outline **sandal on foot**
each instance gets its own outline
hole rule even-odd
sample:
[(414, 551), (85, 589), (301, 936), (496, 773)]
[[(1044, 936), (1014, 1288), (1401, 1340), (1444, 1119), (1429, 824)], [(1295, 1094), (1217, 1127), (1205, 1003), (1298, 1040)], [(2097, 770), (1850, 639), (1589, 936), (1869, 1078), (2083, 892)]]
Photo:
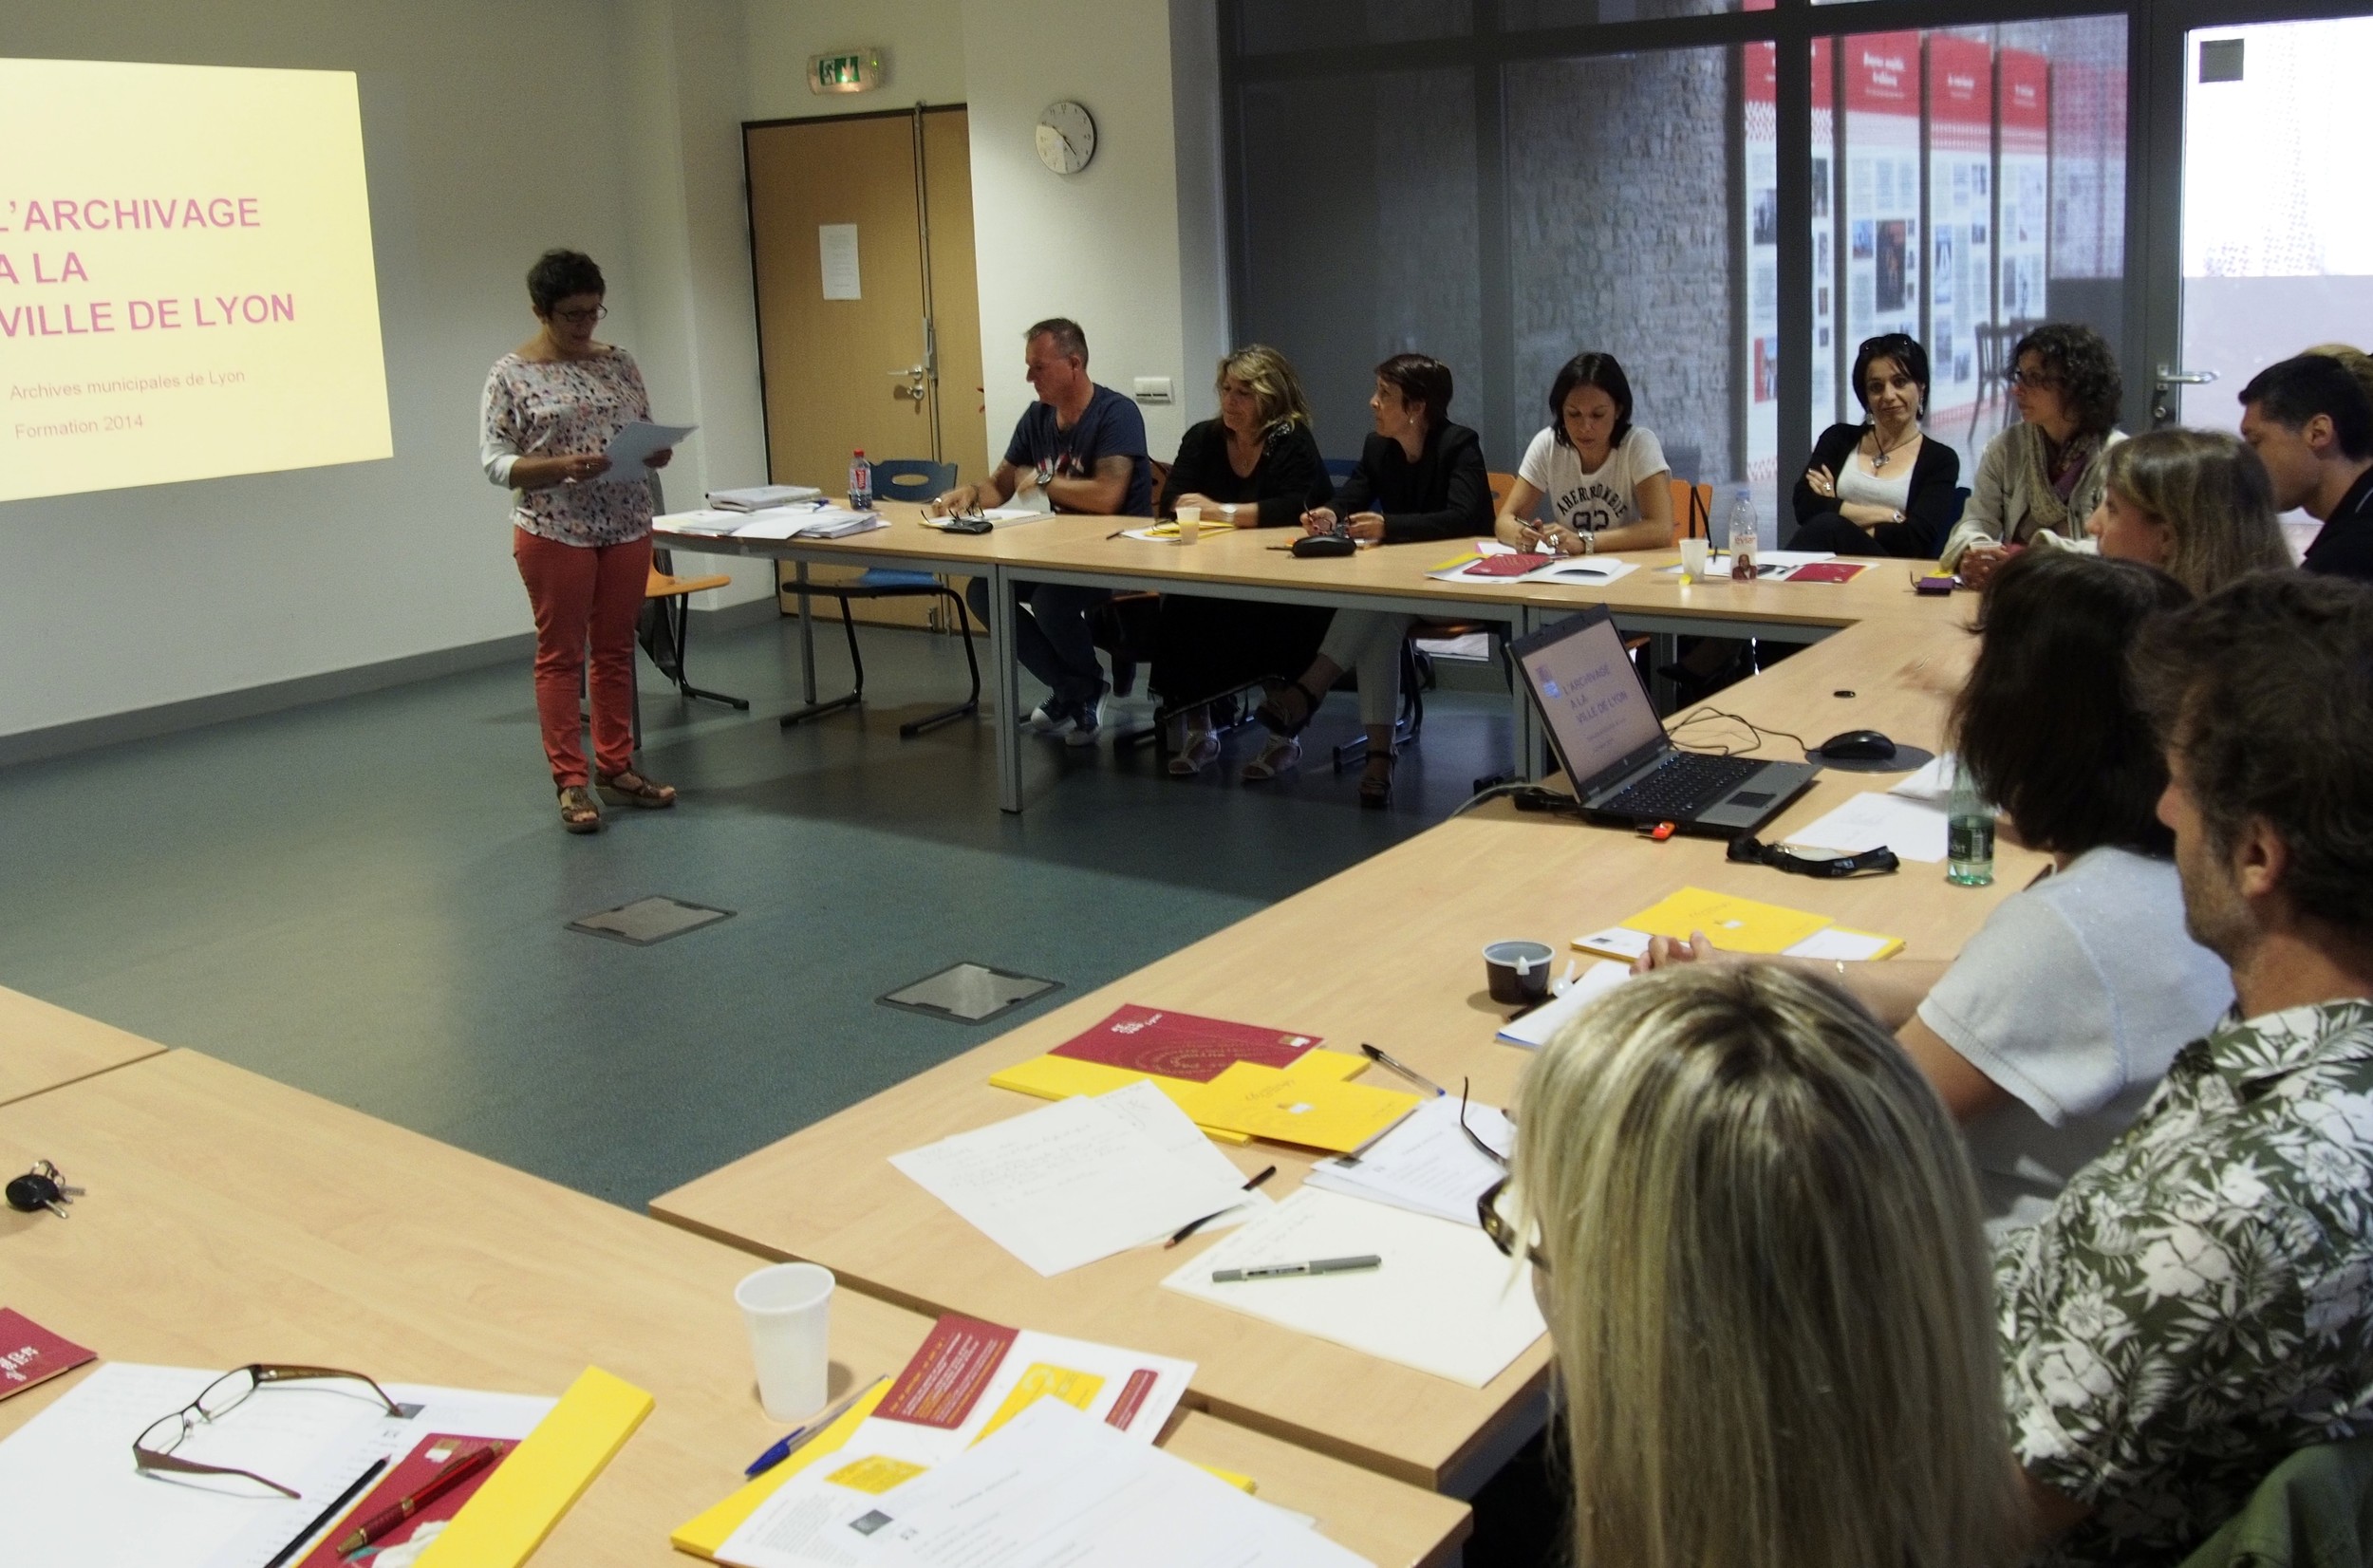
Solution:
[(1186, 777), (1197, 775), (1217, 759), (1221, 752), (1221, 744), (1216, 735), (1207, 730), (1189, 732), (1183, 747), (1169, 758), (1168, 766), (1170, 775)]
[(644, 809), (664, 809), (672, 807), (676, 799), (676, 790), (671, 786), (656, 784), (629, 770), (598, 778), (598, 792), (603, 801), (614, 805), (629, 805)]
[(1297, 768), (1300, 757), (1300, 748), (1299, 740), (1290, 737), (1277, 736), (1271, 738), (1261, 754), (1243, 770), (1242, 780), (1246, 783), (1264, 782), (1275, 778), (1284, 772)]
[(1394, 754), (1370, 754), (1358, 786), (1358, 801), (1363, 809), (1382, 809), (1388, 806), (1392, 797)]
[(565, 831), (581, 834), (597, 832), (601, 827), (601, 814), (590, 791), (584, 785), (561, 787), (558, 791), (559, 812)]
[(1297, 737), (1307, 725), (1323, 700), (1324, 692), (1315, 692), (1297, 680), (1269, 694), (1256, 712), (1257, 720), (1282, 739)]

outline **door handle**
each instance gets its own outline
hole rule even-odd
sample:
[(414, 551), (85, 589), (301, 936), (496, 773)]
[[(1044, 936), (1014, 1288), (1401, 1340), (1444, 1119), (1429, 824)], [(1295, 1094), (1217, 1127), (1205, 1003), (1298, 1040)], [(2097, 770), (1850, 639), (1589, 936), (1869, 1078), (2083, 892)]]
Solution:
[(906, 396), (917, 402), (925, 401), (928, 395), (925, 385), (926, 371), (923, 364), (919, 364), (907, 368), (891, 370), (888, 373), (892, 379), (906, 381), (909, 383), (904, 390)]
[(2168, 395), (2177, 387), (2207, 385), (2219, 380), (2216, 371), (2188, 371), (2172, 368), (2162, 363), (2156, 367), (2153, 403), (2150, 414), (2155, 427), (2165, 427), (2177, 418)]
[(2218, 381), (2218, 373), (2214, 371), (2193, 372), (2174, 369), (2162, 364), (2157, 367), (2156, 382), (2160, 388), (2181, 385), (2204, 385)]

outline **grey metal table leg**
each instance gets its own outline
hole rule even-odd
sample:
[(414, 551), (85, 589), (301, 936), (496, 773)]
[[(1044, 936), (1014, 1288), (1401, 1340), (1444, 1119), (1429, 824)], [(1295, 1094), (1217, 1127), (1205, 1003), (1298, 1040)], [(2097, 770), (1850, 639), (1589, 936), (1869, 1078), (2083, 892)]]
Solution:
[(1018, 681), (1015, 652), (1015, 608), (1011, 580), (1004, 566), (991, 562), (988, 574), (990, 657), (996, 679), (996, 711), (991, 720), (995, 736), (1000, 811), (1017, 814), (1022, 811), (1022, 756), (1018, 704)]
[(817, 702), (817, 691), (811, 598), (805, 589), (809, 581), (809, 565), (804, 559), (794, 562), (801, 647), (803, 701), (812, 706)]
[[(1514, 704), (1515, 776), (1523, 782), (1537, 780), (1543, 775), (1542, 743), (1537, 708), (1530, 699), (1528, 686), (1522, 675), (1510, 668), (1511, 700)], [(1538, 614), (1529, 606), (1522, 611), (1520, 620), (1511, 628), (1511, 639), (1517, 639), (1528, 635), (1537, 628)]]
[(1660, 714), (1670, 715), (1676, 711), (1678, 688), (1673, 680), (1661, 672), (1679, 659), (1678, 634), (1665, 632), (1652, 633), (1649, 653), (1651, 664), (1651, 687), (1653, 702)]

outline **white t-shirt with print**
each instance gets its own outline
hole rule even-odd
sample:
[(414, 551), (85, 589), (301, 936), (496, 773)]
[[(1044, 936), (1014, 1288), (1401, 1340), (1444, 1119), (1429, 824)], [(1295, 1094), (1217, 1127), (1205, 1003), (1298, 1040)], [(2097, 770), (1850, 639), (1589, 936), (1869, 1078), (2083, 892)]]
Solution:
[(1558, 441), (1554, 431), (1545, 427), (1534, 437), (1518, 470), (1519, 477), (1548, 497), (1553, 521), (1577, 532), (1594, 533), (1640, 522), (1635, 495), (1637, 484), (1670, 470), (1656, 435), (1635, 423), (1595, 473), (1584, 474), (1576, 449)]

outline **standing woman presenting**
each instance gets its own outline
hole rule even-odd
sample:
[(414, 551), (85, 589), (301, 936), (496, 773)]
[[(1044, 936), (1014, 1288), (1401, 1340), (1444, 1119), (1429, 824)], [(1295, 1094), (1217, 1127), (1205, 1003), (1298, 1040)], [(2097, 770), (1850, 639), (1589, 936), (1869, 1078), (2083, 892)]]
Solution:
[(1853, 389), (1868, 417), (1862, 424), (1835, 424), (1821, 438), (1792, 499), (1799, 526), (1790, 549), (1922, 559), (1936, 555), (1953, 522), (1959, 459), (1951, 446), (1926, 439), (1920, 425), (1930, 385), (1929, 359), (1920, 345), (1907, 334), (1888, 333), (1862, 343), (1851, 372)]
[[(570, 833), (596, 832), (601, 823), (579, 737), (580, 681), (589, 692), (595, 774), (601, 798), (611, 804), (663, 809), (676, 801), (673, 787), (654, 784), (632, 770), (635, 634), (651, 558), (652, 495), (644, 481), (604, 481), (606, 446), (628, 421), (650, 419), (648, 397), (631, 355), (592, 339), (593, 328), (605, 314), (606, 283), (596, 263), (581, 252), (553, 249), (536, 260), (526, 280), (539, 332), (493, 366), (481, 400), (481, 462), (490, 481), (513, 490), (513, 551), (532, 606), (537, 639), (533, 677), (542, 740), (558, 792), (562, 825)], [(673, 453), (661, 450), (646, 460), (663, 467)]]

